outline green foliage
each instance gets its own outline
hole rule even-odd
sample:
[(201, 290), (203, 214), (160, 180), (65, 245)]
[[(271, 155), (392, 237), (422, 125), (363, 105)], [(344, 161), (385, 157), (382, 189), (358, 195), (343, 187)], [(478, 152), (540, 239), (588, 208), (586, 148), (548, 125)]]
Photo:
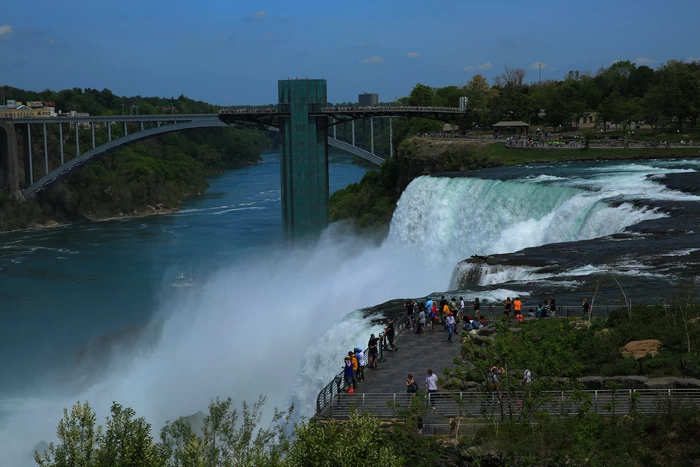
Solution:
[(368, 171), (360, 182), (348, 185), (345, 189), (338, 190), (330, 197), (330, 217), (332, 221), (344, 219), (349, 219), (358, 227), (363, 229), (370, 228), (377, 228), (385, 226), (389, 223), (400, 194), (397, 188), (398, 182), (398, 167), (395, 159), (387, 159), (378, 170)]
[(376, 418), (368, 414), (359, 415), (353, 412), (346, 423), (333, 422), (303, 422), (296, 427), (295, 433), (296, 439), (292, 445), (287, 460), (291, 466), (315, 466), (324, 467), (347, 466), (404, 466), (404, 462), (398, 451), (399, 447), (389, 442), (388, 431), (381, 428), (380, 421)]
[(102, 428), (96, 426), (96, 415), (87, 402), (82, 405), (79, 401), (72, 409), (70, 413), (64, 407), (64, 417), (59, 422), (56, 434), (60, 444), (50, 443), (48, 451), (42, 454), (35, 452), (34, 457), (37, 464), (43, 467), (87, 467), (93, 465), (97, 458), (98, 444), (102, 438)]

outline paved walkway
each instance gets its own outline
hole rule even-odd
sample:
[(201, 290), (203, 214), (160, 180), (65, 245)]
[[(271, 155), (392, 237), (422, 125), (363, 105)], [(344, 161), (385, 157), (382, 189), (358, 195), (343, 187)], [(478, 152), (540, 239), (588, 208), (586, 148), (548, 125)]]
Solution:
[(433, 332), (417, 335), (412, 331), (407, 331), (396, 339), (398, 350), (394, 352), (385, 350), (384, 355), (385, 362), (379, 362), (379, 369), (365, 369), (365, 382), (358, 385), (357, 393), (406, 393), (405, 381), (408, 372), (412, 372), (420, 389), (425, 391), (425, 380), (428, 368), (432, 368), (438, 379), (439, 386), (444, 368), (453, 366), (453, 358), (459, 354), (460, 343), (458, 334), (453, 335), (452, 342), (447, 342), (448, 333), (442, 331), (442, 325), (436, 325)]

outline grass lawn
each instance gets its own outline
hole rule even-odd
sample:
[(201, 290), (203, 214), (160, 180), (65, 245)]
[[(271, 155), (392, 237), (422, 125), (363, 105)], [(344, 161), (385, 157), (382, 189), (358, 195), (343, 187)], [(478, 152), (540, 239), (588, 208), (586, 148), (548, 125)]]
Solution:
[(490, 143), (483, 150), (483, 155), (501, 162), (505, 165), (514, 165), (526, 163), (583, 160), (637, 159), (669, 158), (686, 157), (700, 157), (700, 150), (696, 148), (639, 148), (631, 149), (619, 148), (591, 149), (587, 150), (581, 149), (509, 149), (502, 143)]

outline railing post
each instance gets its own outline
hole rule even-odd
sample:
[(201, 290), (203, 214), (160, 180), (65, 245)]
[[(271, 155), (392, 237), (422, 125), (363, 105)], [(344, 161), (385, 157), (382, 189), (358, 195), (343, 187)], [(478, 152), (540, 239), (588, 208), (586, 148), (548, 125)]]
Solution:
[(561, 394), (561, 415), (563, 418), (564, 414), (564, 392), (562, 389)]
[(594, 393), (594, 411), (597, 415), (598, 413), (598, 390), (595, 390)]

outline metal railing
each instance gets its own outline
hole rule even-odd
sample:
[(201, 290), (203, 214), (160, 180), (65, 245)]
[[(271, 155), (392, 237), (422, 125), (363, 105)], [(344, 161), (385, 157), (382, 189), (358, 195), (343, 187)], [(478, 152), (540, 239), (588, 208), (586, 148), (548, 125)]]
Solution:
[[(459, 417), (477, 419), (496, 417), (520, 417), (524, 406), (511, 399), (510, 403), (497, 392), (446, 392), (410, 394), (406, 393), (360, 393), (350, 394), (339, 392), (332, 401), (315, 415), (320, 418), (347, 419), (353, 410), (360, 414), (371, 413), (375, 416), (384, 419), (395, 419), (418, 398), (422, 399), (426, 409), (444, 417)], [(579, 414), (587, 406), (591, 412), (605, 416), (622, 415), (635, 411), (650, 414), (663, 412), (672, 406), (693, 406), (700, 407), (700, 389), (620, 389), (616, 390), (548, 391), (538, 394), (535, 401), (538, 412), (545, 412), (554, 418)]]
[[(582, 305), (558, 305), (555, 310), (549, 310), (547, 317), (556, 317), (560, 318), (564, 317), (568, 318), (573, 317), (583, 317), (584, 313)], [(503, 315), (505, 310), (504, 305), (500, 304), (495, 304), (481, 303), (478, 315), (486, 316), (489, 321), (497, 320)], [(595, 305), (591, 308), (593, 317), (609, 316), (611, 312), (619, 309), (622, 305)], [(532, 309), (536, 312), (536, 306), (523, 304), (521, 311), (524, 317), (528, 317), (529, 310)], [(471, 317), (476, 315), (473, 305), (465, 305), (465, 313)], [(511, 308), (511, 320), (514, 316), (514, 312)], [(586, 318), (589, 313), (585, 313)]]
[[(346, 386), (343, 372), (340, 372), (320, 391), (317, 397), (316, 410), (317, 414), (321, 413), (328, 408), (332, 406), (333, 401), (337, 400), (337, 396), (344, 393)], [(396, 339), (406, 331), (409, 321), (407, 316), (402, 316), (393, 323)], [(384, 361), (384, 349), (389, 346), (385, 334), (380, 332), (378, 345), (379, 349), (379, 362)], [(368, 362), (369, 354), (369, 348), (364, 350), (366, 362)], [(339, 358), (344, 358), (344, 355), (339, 355)]]

